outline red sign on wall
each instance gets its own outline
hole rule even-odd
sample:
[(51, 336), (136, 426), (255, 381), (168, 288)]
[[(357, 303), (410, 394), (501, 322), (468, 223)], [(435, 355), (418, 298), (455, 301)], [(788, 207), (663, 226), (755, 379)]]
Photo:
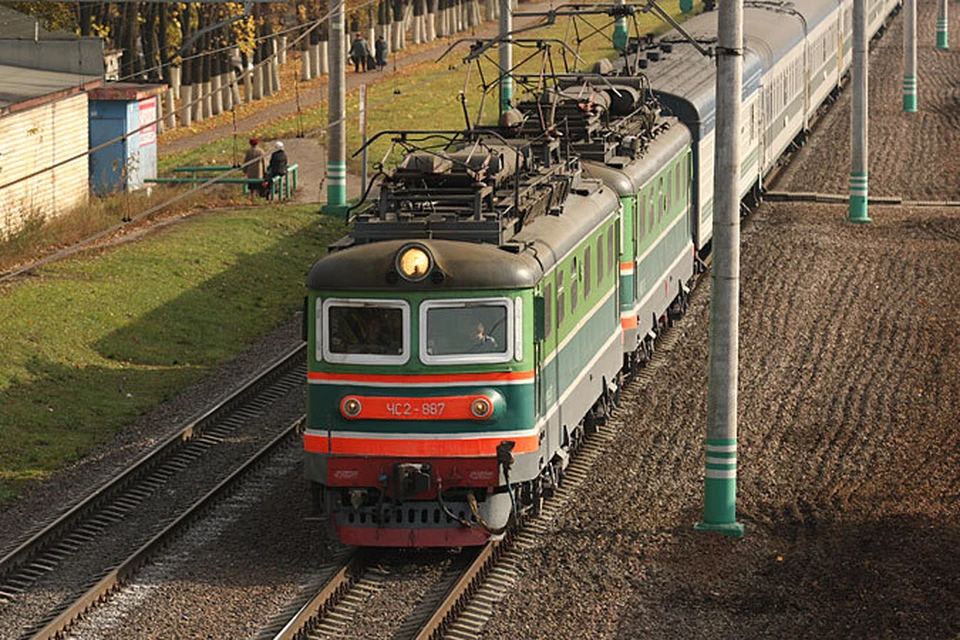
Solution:
[(140, 130), (140, 147), (148, 146), (156, 143), (157, 139), (157, 128), (156, 124), (157, 112), (156, 108), (158, 99), (154, 96), (143, 100), (139, 102), (139, 124), (142, 126), (147, 123), (151, 123)]

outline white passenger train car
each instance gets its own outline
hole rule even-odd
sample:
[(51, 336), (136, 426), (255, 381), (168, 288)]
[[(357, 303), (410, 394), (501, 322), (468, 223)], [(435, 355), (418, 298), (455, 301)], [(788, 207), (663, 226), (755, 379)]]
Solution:
[[(746, 1), (743, 14), (744, 47), (741, 104), (741, 160), (739, 188), (741, 197), (762, 190), (763, 182), (795, 141), (809, 130), (819, 109), (839, 88), (852, 63), (852, 0), (798, 0), (791, 2)], [(704, 55), (681, 33), (672, 30), (659, 39), (659, 50), (639, 53), (646, 61), (643, 71), (667, 112), (679, 117), (691, 131), (694, 169), (691, 200), (695, 243), (699, 250), (708, 246), (712, 238), (716, 85), (716, 59)], [(707, 50), (717, 45), (717, 11), (709, 11), (693, 17), (682, 24), (683, 30)], [(889, 18), (900, 6), (899, 0), (868, 0), (867, 27), (870, 38), (882, 33)]]

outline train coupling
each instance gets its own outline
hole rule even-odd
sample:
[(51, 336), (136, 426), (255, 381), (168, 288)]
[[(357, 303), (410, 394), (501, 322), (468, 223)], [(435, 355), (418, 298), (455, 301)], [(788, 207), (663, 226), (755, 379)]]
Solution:
[(394, 486), (397, 499), (402, 499), (429, 491), (431, 487), (431, 476), (432, 466), (427, 463), (397, 463), (394, 468)]

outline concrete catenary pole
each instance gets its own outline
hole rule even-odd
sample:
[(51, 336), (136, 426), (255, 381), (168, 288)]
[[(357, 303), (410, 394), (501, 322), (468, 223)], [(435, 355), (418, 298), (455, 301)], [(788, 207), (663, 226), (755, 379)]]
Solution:
[[(512, 67), (512, 47), (508, 39), (499, 47), (499, 64), (502, 76), (500, 110), (502, 112), (512, 108), (513, 82), (509, 73)], [(499, 33), (502, 38), (507, 37), (512, 30), (512, 15), (511, 0), (500, 0)]]
[(948, 39), (948, 4), (947, 0), (939, 0), (939, 8), (936, 32), (937, 41), (936, 46), (938, 49), (949, 50)]
[(707, 427), (705, 461), (704, 510), (703, 520), (694, 526), (698, 530), (720, 532), (729, 536), (742, 537), (744, 529), (736, 520), (738, 351), (739, 259), (739, 202), (738, 191), (740, 159), (739, 141), (742, 82), (743, 30), (743, 0), (732, 0), (719, 4), (716, 94), (716, 136), (714, 182), (713, 266), (711, 270), (711, 297), (709, 343)]
[(346, 199), (345, 80), (345, 7), (344, 0), (339, 0), (331, 12), (330, 41), (330, 55), (328, 133), (327, 202), (322, 209), (323, 213), (342, 214), (347, 210)]
[(904, 0), (904, 70), (903, 93), (903, 106), (905, 112), (917, 112), (917, 95), (918, 89), (917, 66), (916, 37), (916, 0)]
[(871, 223), (868, 213), (868, 49), (865, 0), (853, 0), (853, 30), (851, 79), (852, 97), (851, 120), (851, 168), (849, 188), (849, 211), (847, 221), (858, 223)]

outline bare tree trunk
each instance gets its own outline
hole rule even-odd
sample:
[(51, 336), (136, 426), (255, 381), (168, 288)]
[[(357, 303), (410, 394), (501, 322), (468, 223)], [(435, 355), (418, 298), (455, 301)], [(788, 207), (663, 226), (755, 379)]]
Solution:
[[(329, 74), (329, 42), (330, 38), (329, 29), (329, 21), (324, 19), (319, 28), (318, 57), (318, 73), (322, 75)], [(329, 3), (325, 0), (318, 1), (318, 16), (326, 16), (329, 10)]]
[(90, 3), (79, 3), (79, 20), (80, 36), (91, 36), (94, 18), (94, 8)]
[(144, 57), (144, 68), (149, 82), (159, 82), (161, 78), (161, 64), (157, 32), (160, 20), (160, 15), (166, 12), (165, 5), (160, 3), (150, 3), (145, 5), (146, 21), (140, 28)]
[(122, 6), (122, 18), (120, 22), (121, 44), (123, 50), (121, 78), (131, 81), (137, 81), (136, 76), (140, 70), (139, 59), (137, 48), (138, 2), (130, 2)]

